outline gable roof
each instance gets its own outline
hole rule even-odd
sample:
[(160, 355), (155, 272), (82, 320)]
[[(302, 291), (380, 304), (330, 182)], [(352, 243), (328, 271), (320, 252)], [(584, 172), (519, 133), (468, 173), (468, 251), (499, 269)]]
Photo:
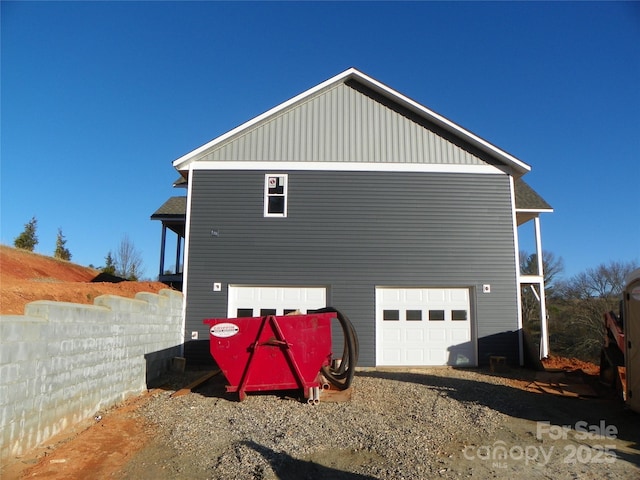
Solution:
[[(359, 71), (351, 68), (248, 121), (174, 161), (173, 166), (180, 171), (185, 171), (193, 162), (211, 160), (216, 161), (229, 160), (234, 154), (240, 156), (234, 159), (245, 161), (255, 159), (250, 157), (258, 141), (267, 144), (259, 130), (269, 122), (280, 120), (285, 114), (314, 100), (333, 89), (340, 92), (340, 87), (347, 85), (352, 88), (345, 90), (338, 99), (344, 102), (366, 97), (370, 108), (388, 107), (383, 111), (389, 118), (389, 122), (398, 122), (397, 118), (412, 120), (416, 124), (415, 134), (418, 144), (422, 142), (421, 138), (429, 134), (433, 137), (446, 137), (443, 141), (464, 147), (460, 149), (449, 149), (447, 145), (434, 147), (443, 151), (455, 151), (456, 158), (452, 158), (449, 162), (470, 165), (484, 164), (490, 158), (490, 163), (502, 165), (514, 175), (519, 176), (529, 171), (530, 167), (520, 160), (433, 111)], [(413, 148), (412, 144), (406, 148), (414, 152), (414, 157), (408, 158), (407, 152), (402, 152), (394, 162), (426, 163), (427, 149)], [(281, 153), (273, 143), (283, 143), (287, 137), (295, 136), (295, 132), (279, 129), (276, 141), (269, 145), (273, 152), (271, 160)], [(252, 145), (239, 153), (238, 146), (243, 138), (249, 135), (255, 136)], [(341, 145), (336, 148), (350, 151), (346, 153), (351, 161), (355, 150), (360, 152), (367, 147)], [(305, 115), (290, 122), (287, 128), (291, 131), (305, 121)], [(361, 155), (360, 161), (364, 163), (376, 160), (373, 155)], [(340, 105), (340, 101), (331, 100), (330, 108)], [(260, 160), (269, 160), (267, 148), (261, 150), (266, 156)], [(299, 151), (291, 153), (291, 157), (300, 160)], [(421, 127), (426, 125), (436, 131), (437, 135)], [(385, 162), (390, 161), (388, 157), (380, 157), (377, 162)], [(334, 156), (328, 161), (341, 161), (340, 157)], [(433, 138), (425, 138), (425, 144), (434, 142)], [(324, 122), (332, 127), (330, 118), (326, 118)], [(387, 150), (398, 147), (395, 145), (386, 145)], [(318, 136), (314, 128), (309, 128), (313, 135)], [(317, 161), (317, 157), (311, 157), (306, 161)], [(373, 111), (372, 115), (379, 115), (378, 111)], [(347, 136), (338, 134), (337, 139)], [(312, 142), (317, 139), (308, 139)]]

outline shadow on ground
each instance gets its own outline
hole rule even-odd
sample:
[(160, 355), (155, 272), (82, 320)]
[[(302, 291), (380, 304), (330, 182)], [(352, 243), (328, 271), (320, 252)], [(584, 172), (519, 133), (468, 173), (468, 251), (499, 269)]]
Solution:
[[(426, 373), (415, 373), (403, 371), (375, 371), (360, 372), (357, 376), (416, 383), (438, 391), (440, 395), (446, 396), (461, 402), (469, 402), (482, 405), (510, 416), (538, 422), (548, 422), (552, 425), (575, 427), (578, 421), (588, 429), (591, 426), (612, 425), (617, 429), (616, 438), (629, 442), (636, 453), (618, 455), (630, 462), (640, 466), (640, 414), (627, 409), (620, 400), (610, 395), (600, 398), (571, 398), (530, 392), (517, 387), (467, 379), (432, 375)], [(522, 369), (522, 378), (529, 378), (531, 372)], [(490, 375), (486, 374), (488, 380)]]
[(261, 454), (270, 465), (276, 476), (281, 480), (296, 480), (304, 478), (311, 478), (321, 480), (375, 480), (375, 477), (347, 472), (333, 468), (327, 467), (311, 461), (298, 460), (285, 453), (275, 451), (252, 441), (243, 441), (242, 444)]
[[(538, 422), (547, 422), (551, 425), (575, 427), (578, 422), (587, 427), (606, 425), (617, 428), (616, 438), (629, 443), (629, 452), (617, 452), (618, 457), (640, 466), (640, 414), (627, 409), (620, 400), (603, 390), (601, 398), (570, 398), (546, 394), (535, 393), (507, 384), (497, 384), (490, 381), (491, 377), (504, 376), (524, 384), (534, 379), (535, 371), (517, 368), (500, 375), (481, 370), (471, 369), (479, 380), (440, 375), (433, 375), (426, 372), (408, 372), (404, 370), (374, 370), (357, 372), (354, 383), (357, 391), (357, 381), (359, 377), (385, 379), (390, 381), (415, 383), (437, 391), (439, 396), (446, 396), (460, 402), (479, 404), (513, 417)], [(220, 374), (192, 390), (206, 397), (223, 398), (230, 401), (238, 401), (237, 393), (227, 393), (225, 387), (226, 379)], [(300, 391), (284, 391), (282, 392), (251, 392), (250, 395), (276, 395), (282, 399), (303, 400)], [(268, 458), (277, 458), (278, 462), (287, 460), (277, 456), (282, 454), (273, 452), (269, 453), (265, 447), (255, 444), (250, 446)], [(324, 468), (311, 461), (306, 468)], [(332, 477), (336, 478), (360, 478), (358, 477)], [(485, 375), (488, 381), (481, 381)], [(291, 457), (290, 461), (300, 462)], [(297, 478), (283, 476), (279, 478)]]

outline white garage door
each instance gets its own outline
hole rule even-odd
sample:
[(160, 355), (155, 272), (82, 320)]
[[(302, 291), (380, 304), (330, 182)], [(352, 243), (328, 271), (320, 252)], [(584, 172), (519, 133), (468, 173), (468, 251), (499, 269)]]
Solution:
[(238, 286), (229, 286), (228, 313), (228, 318), (251, 317), (270, 315), (283, 315), (298, 309), (301, 313), (306, 313), (308, 309), (318, 309), (326, 306), (326, 287), (292, 287)]
[(429, 366), (446, 365), (473, 366), (477, 364), (475, 349), (475, 341), (472, 335), (469, 289), (463, 288), (376, 288), (376, 364), (382, 366)]

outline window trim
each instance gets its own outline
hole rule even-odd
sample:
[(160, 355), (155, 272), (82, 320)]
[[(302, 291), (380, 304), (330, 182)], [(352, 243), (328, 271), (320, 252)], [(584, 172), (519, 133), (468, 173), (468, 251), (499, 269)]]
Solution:
[[(263, 214), (265, 218), (286, 218), (288, 214), (288, 174), (279, 173), (275, 174), (268, 173), (265, 174), (264, 185)], [(284, 213), (269, 213), (269, 201), (270, 197), (284, 197)], [(282, 194), (269, 194), (269, 179), (274, 177), (281, 178), (284, 182)]]

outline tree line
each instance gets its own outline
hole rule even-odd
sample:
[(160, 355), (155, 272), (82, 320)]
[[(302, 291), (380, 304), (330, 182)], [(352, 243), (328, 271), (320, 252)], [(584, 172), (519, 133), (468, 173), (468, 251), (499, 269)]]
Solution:
[[(605, 337), (604, 314), (610, 311), (618, 312), (626, 277), (640, 266), (637, 260), (625, 261), (611, 261), (587, 269), (567, 279), (559, 278), (564, 270), (563, 259), (550, 252), (542, 251), (549, 336), (550, 354), (575, 358), (599, 364), (600, 352)], [(522, 290), (523, 326), (528, 335), (537, 341), (540, 337), (540, 306), (535, 289), (525, 285)], [(520, 266), (522, 274), (536, 274), (537, 255), (520, 252)]]
[[(133, 281), (139, 280), (142, 273), (142, 256), (128, 236), (126, 234), (120, 242), (115, 252), (109, 251), (105, 259), (105, 266), (96, 268), (105, 273)], [(24, 229), (14, 240), (14, 247), (33, 252), (36, 246), (39, 242), (37, 234), (37, 219), (34, 215), (30, 221), (25, 224)], [(70, 261), (72, 257), (70, 250), (66, 246), (66, 239), (62, 232), (61, 228), (58, 228), (54, 257), (66, 261)], [(92, 264), (90, 267), (95, 268)]]

